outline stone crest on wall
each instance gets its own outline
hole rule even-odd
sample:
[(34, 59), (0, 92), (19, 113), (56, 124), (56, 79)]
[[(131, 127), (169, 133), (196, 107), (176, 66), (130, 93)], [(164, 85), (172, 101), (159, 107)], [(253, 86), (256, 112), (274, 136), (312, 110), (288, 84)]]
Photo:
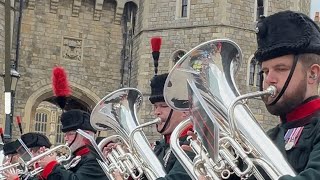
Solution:
[(67, 37), (63, 37), (62, 48), (62, 56), (64, 59), (71, 60), (81, 61), (82, 60), (83, 52), (83, 46), (82, 39)]

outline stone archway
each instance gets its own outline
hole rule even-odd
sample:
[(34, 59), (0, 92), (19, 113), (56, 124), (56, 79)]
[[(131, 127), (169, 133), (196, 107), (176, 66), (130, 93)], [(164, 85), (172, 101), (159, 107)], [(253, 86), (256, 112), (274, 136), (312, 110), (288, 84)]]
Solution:
[[(30, 131), (30, 126), (31, 122), (34, 118), (36, 110), (36, 109), (42, 101), (49, 98), (53, 96), (51, 83), (40, 88), (33, 93), (28, 99), (24, 108), (24, 115), (23, 119), (27, 120), (26, 121), (25, 127), (25, 131), (28, 132)], [(96, 94), (89, 89), (85, 87), (72, 82), (70, 82), (70, 85), (73, 92), (71, 96), (77, 98), (75, 99), (80, 99), (85, 102), (86, 102), (90, 109), (93, 109), (100, 99)]]
[(120, 25), (121, 23), (121, 19), (123, 15), (125, 6), (126, 3), (133, 2), (137, 7), (139, 10), (139, 5), (138, 0), (115, 0), (116, 2), (115, 17), (115, 23)]

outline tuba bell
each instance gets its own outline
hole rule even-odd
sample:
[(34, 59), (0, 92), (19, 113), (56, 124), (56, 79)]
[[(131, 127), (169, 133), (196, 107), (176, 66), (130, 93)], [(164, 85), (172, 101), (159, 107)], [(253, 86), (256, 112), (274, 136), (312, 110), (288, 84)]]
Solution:
[[(179, 60), (169, 74), (165, 84), (164, 95), (165, 93), (165, 100), (172, 109), (185, 111), (190, 109), (191, 113), (190, 119), (180, 124), (174, 131), (171, 137), (171, 144), (173, 152), (191, 176), (195, 179), (200, 175), (204, 175), (212, 179), (227, 179), (233, 174), (245, 179), (253, 176), (257, 179), (264, 179), (265, 175), (272, 179), (278, 179), (280, 176), (287, 175), (295, 176), (295, 172), (277, 148), (264, 132), (245, 103), (249, 98), (272, 95), (276, 94), (276, 89), (272, 86), (264, 91), (251, 93), (241, 96), (236, 86), (234, 77), (240, 67), (242, 59), (242, 53), (238, 45), (233, 41), (226, 39), (218, 39), (205, 42), (192, 49)], [(179, 145), (177, 139), (183, 128), (192, 121), (200, 142), (190, 139), (190, 145), (196, 155), (193, 161), (189, 159)]]
[(162, 165), (155, 155), (145, 135), (141, 130), (142, 127), (148, 126), (159, 122), (159, 119), (140, 125), (137, 118), (137, 113), (143, 101), (141, 92), (139, 90), (132, 88), (124, 88), (115, 91), (103, 98), (95, 107), (92, 112), (90, 120), (91, 125), (97, 130), (106, 130), (111, 127), (118, 134), (106, 138), (101, 141), (98, 146), (101, 153), (104, 147), (111, 142), (120, 142), (123, 146), (117, 146), (104, 158), (103, 162), (99, 162), (102, 168), (110, 179), (113, 179), (111, 173), (117, 169), (124, 178), (128, 178), (130, 176), (134, 179), (139, 179), (143, 174), (147, 176), (148, 179), (155, 179), (159, 177), (164, 177), (166, 174)]

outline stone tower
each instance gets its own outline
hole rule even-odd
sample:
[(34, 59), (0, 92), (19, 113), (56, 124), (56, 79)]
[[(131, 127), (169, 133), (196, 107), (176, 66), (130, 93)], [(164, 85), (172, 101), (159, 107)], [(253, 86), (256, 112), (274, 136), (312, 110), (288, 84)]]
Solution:
[[(47, 134), (53, 142), (59, 143), (57, 136), (59, 132), (59, 111), (45, 102), (53, 102), (53, 96), (51, 88), (51, 70), (56, 65), (61, 65), (67, 70), (71, 87), (73, 92), (70, 102), (73, 106), (90, 112), (98, 101), (107, 94), (121, 87), (137, 87), (144, 95), (145, 100), (139, 115), (141, 122), (148, 121), (153, 118), (151, 105), (148, 101), (149, 91), (149, 81), (153, 76), (153, 66), (151, 55), (150, 38), (154, 36), (161, 36), (163, 40), (160, 57), (159, 73), (168, 72), (177, 60), (191, 48), (203, 42), (217, 38), (228, 38), (236, 42), (242, 49), (244, 55), (242, 64), (237, 80), (241, 93), (244, 93), (257, 90), (257, 74), (258, 66), (252, 57), (256, 47), (254, 26), (257, 16), (257, 6), (262, 6), (264, 15), (269, 15), (282, 10), (292, 10), (299, 11), (309, 14), (310, 0), (261, 0), (258, 4), (256, 0), (158, 0), (63, 0), (27, 0), (23, 5), (21, 27), (21, 32), (14, 35), (19, 36), (21, 41), (19, 58), (16, 59), (21, 77), (17, 86), (13, 116), (22, 116), (24, 132), (37, 131)], [(253, 101), (249, 104), (252, 111), (263, 127), (267, 129), (272, 125), (276, 124), (278, 120), (268, 114), (260, 101)], [(4, 65), (4, 0), (0, 0), (0, 62)], [(146, 134), (152, 139), (159, 136), (154, 127), (145, 129)], [(0, 106), (0, 126), (4, 126), (4, 115), (3, 106)], [(0, 90), (3, 90), (3, 81), (0, 81)], [(4, 95), (0, 93), (0, 98), (4, 103)], [(14, 135), (19, 135), (15, 131)]]

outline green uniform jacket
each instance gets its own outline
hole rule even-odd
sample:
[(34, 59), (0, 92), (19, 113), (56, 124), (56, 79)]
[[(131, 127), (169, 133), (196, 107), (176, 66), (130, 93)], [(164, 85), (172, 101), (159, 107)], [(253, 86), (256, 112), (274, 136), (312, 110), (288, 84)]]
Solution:
[[(173, 153), (174, 152), (171, 152), (167, 161), (168, 162), (165, 162), (164, 158), (170, 147), (170, 144), (166, 143), (164, 139), (162, 140), (157, 142), (154, 148), (154, 151), (159, 160), (164, 167), (167, 174), (165, 177), (158, 178), (157, 180), (191, 180), (190, 176), (188, 174), (185, 170), (183, 166), (181, 164), (177, 159)], [(183, 144), (187, 143), (186, 142), (186, 137), (182, 138), (180, 138), (180, 142)], [(186, 152), (191, 159), (193, 159), (195, 155), (189, 152)]]
[(68, 170), (65, 169), (64, 166), (57, 164), (57, 162), (51, 162), (45, 167), (43, 172), (42, 175), (45, 179), (52, 180), (106, 180), (108, 179), (98, 163), (95, 157), (92, 153), (89, 152), (82, 155), (81, 156), (81, 160), (73, 167)]
[[(297, 177), (292, 177), (287, 175), (280, 178), (280, 180), (320, 180), (320, 109), (313, 113), (313, 114), (298, 120), (281, 124), (274, 128), (269, 131), (268, 134), (285, 157), (297, 173)], [(289, 150), (285, 150), (284, 136), (288, 129), (294, 128), (304, 126), (302, 133), (295, 147)]]
[[(320, 98), (317, 96), (308, 99), (301, 105), (292, 112), (287, 114), (285, 118), (281, 118), (283, 123), (280, 124), (267, 132), (270, 138), (278, 148), (288, 162), (293, 168), (298, 175), (294, 177), (287, 175), (280, 177), (279, 180), (320, 180)], [(296, 145), (292, 148), (288, 150), (285, 149), (285, 143), (284, 136), (288, 130), (297, 127), (304, 127), (299, 139)], [(234, 175), (229, 179), (236, 180), (241, 179)], [(267, 179), (269, 178), (266, 177), (264, 172), (261, 174)]]

